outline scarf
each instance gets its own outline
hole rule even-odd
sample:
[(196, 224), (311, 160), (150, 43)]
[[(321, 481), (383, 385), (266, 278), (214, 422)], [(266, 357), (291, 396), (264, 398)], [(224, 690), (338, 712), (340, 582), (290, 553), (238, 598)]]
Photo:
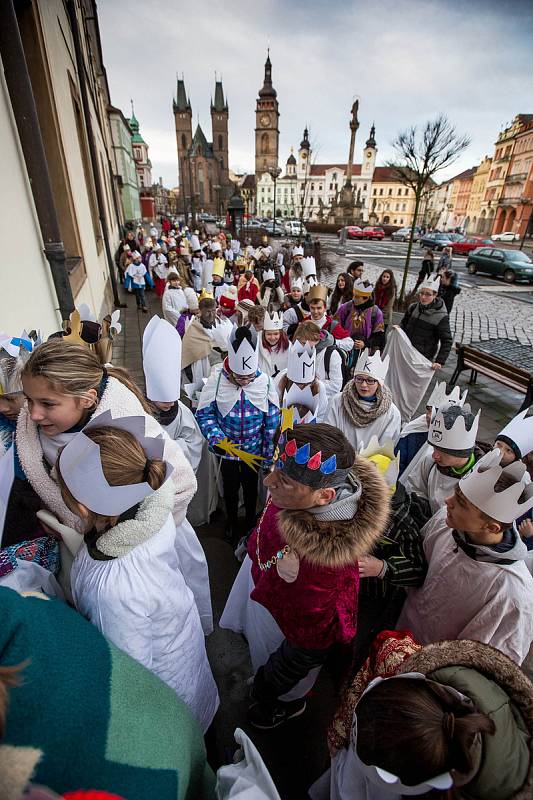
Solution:
[(362, 493), (362, 486), (353, 473), (349, 473), (344, 483), (337, 488), (335, 497), (332, 502), (324, 506), (318, 506), (306, 510), (320, 522), (327, 522), (347, 520), (353, 519), (357, 511), (358, 503)]
[(385, 386), (380, 387), (377, 392), (375, 406), (371, 410), (367, 410), (363, 407), (356, 389), (355, 379), (351, 379), (342, 392), (342, 405), (345, 412), (354, 426), (358, 428), (367, 426), (381, 416), (389, 411), (392, 403), (392, 395), (389, 388)]

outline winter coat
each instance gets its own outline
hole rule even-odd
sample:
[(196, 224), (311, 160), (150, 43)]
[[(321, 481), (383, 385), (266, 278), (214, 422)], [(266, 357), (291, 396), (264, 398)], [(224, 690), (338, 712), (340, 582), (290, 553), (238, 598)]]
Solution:
[(354, 305), (353, 301), (343, 304), (338, 308), (335, 318), (354, 340), (363, 340), (365, 348), (369, 348), (372, 352), (383, 349), (385, 345), (384, 320), (382, 312), (371, 297), (368, 301), (359, 306)]
[[(305, 510), (281, 510), (271, 503), (268, 507), (261, 522), (249, 538), (247, 548), (252, 564), (253, 589), (251, 599), (263, 605), (274, 618), (289, 643), (297, 647), (313, 649), (326, 649), (336, 642), (349, 643), (355, 636), (359, 582), (358, 558), (370, 553), (386, 525), (388, 516), (387, 489), (384, 480), (372, 464), (356, 456), (354, 472), (363, 487), (354, 518), (347, 520), (322, 522)], [(259, 570), (257, 553), (258, 535), (261, 559), (264, 563), (287, 544), (299, 558), (299, 569), (296, 579), (290, 583), (280, 577), (276, 568)]]
[[(343, 386), (342, 357), (336, 346), (336, 341), (331, 333), (323, 329), (321, 340), (316, 347), (316, 375), (325, 386), (328, 400), (332, 398), (337, 394), (342, 391)], [(326, 352), (329, 351), (329, 369), (326, 371)]]
[(422, 414), (404, 425), (401, 431), (399, 439), (394, 452), (400, 456), (400, 466), (399, 475), (401, 476), (404, 471), (413, 460), (419, 451), (427, 441), (428, 431), (428, 425), (426, 415)]
[(164, 318), (174, 327), (176, 327), (181, 314), (188, 309), (187, 300), (183, 291), (181, 288), (175, 288), (167, 284), (162, 299), (162, 310)]
[(134, 518), (122, 521), (99, 536), (94, 545), (88, 542), (88, 536), (75, 557), (71, 572), (71, 589), (76, 608), (112, 642), (161, 678), (186, 703), (204, 731), (209, 727), (218, 706), (218, 695), (206, 654), (203, 631), (193, 595), (183, 579), (179, 554), (176, 548), (176, 530), (172, 517), (173, 485), (164, 485), (141, 503)]
[(450, 329), (449, 319), (444, 302), (441, 298), (437, 297), (429, 306), (423, 306), (419, 301), (410, 305), (400, 324), (414, 347), (423, 355), (431, 361), (444, 365), (449, 355), (453, 341)]
[[(170, 440), (156, 421), (145, 412), (139, 401), (131, 391), (115, 377), (109, 377), (104, 392), (91, 418), (92, 419), (110, 409), (114, 417), (123, 416), (142, 416), (147, 418), (146, 428), (148, 435), (155, 436), (162, 433), (168, 440), (165, 445), (164, 457), (172, 463), (174, 468), (171, 478), (175, 490), (174, 505), (174, 521), (178, 527), (185, 518), (188, 503), (196, 491), (196, 482), (193, 471), (178, 445)], [(20, 461), (27, 478), (47, 509), (57, 516), (62, 523), (81, 532), (84, 528), (84, 522), (70, 510), (63, 501), (59, 487), (45, 464), (38, 426), (31, 420), (26, 403), (18, 416), (16, 438)]]
[(48, 599), (43, 595), (22, 596), (11, 589), (0, 588), (0, 667), (23, 664), (20, 683), (10, 691), (5, 733), (0, 748), (0, 794), (3, 800), (21, 800), (28, 782), (46, 786), (61, 795), (84, 788), (100, 787), (129, 800), (193, 800), (214, 798), (214, 778), (207, 763), (201, 730), (185, 705), (167, 685), (124, 652), (116, 647), (78, 613), (61, 601)]
[(383, 444), (389, 438), (395, 445), (399, 437), (401, 426), (401, 417), (398, 409), (393, 402), (387, 411), (364, 427), (355, 427), (352, 421), (346, 412), (343, 405), (343, 397), (342, 392), (330, 399), (327, 412), (323, 421), (340, 429), (358, 452), (361, 445), (367, 446), (373, 436), (377, 436), (379, 443)]
[(467, 544), (468, 552), (456, 542), (451, 530), (446, 524), (446, 508), (442, 508), (430, 519), (421, 532), (428, 571), (423, 586), (417, 589), (409, 589), (407, 599), (397, 625), (398, 630), (411, 630), (418, 641), (425, 644), (450, 639), (471, 639), (485, 642), (500, 650), (520, 665), (525, 659), (533, 639), (533, 579), (524, 561), (528, 550), (513, 526), (514, 544), (512, 549), (501, 552), (486, 546)]

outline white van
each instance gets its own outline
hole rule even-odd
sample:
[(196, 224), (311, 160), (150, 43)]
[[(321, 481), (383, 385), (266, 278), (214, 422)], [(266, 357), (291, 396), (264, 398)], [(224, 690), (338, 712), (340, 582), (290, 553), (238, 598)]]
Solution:
[(292, 236), (302, 236), (306, 235), (307, 231), (304, 225), (300, 221), (296, 220), (285, 221), (285, 234)]

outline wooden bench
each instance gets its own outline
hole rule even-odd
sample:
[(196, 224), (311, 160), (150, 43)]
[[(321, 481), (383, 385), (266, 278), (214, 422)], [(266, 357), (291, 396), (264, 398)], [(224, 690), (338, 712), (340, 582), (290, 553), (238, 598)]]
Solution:
[(513, 341), (497, 339), (470, 345), (456, 343), (457, 365), (450, 382), (453, 387), (462, 371), (471, 369), (469, 384), (475, 384), (478, 372), (526, 396), (519, 411), (529, 408), (533, 401), (533, 349), (529, 346), (521, 345)]

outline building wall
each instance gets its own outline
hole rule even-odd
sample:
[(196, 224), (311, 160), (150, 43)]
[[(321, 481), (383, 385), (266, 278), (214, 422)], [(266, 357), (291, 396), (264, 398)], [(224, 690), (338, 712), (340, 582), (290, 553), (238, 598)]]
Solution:
[(377, 215), (378, 222), (382, 224), (392, 224), (407, 227), (412, 224), (415, 205), (414, 191), (409, 187), (403, 185), (396, 181), (378, 181), (374, 179), (372, 183), (371, 204), (371, 211)]
[(116, 173), (121, 176), (122, 180), (120, 191), (124, 220), (136, 220), (141, 218), (139, 191), (137, 183), (137, 177), (131, 141), (131, 131), (121, 114), (111, 111), (110, 118)]
[(484, 234), (485, 217), (481, 218), (482, 208), (482, 202), (485, 195), (487, 181), (489, 176), (492, 162), (491, 158), (485, 157), (477, 169), (473, 177), (472, 186), (466, 212), (466, 216), (469, 221), (467, 233), (480, 234)]
[(43, 255), (43, 244), (15, 122), (0, 60), (0, 146), (4, 161), (0, 186), (0, 206), (5, 210), (0, 216), (0, 236), (2, 241), (14, 243), (12, 255), (17, 257), (9, 263), (4, 263), (2, 274), (1, 329), (11, 335), (17, 335), (24, 329), (40, 328), (47, 335), (61, 328), (60, 314), (56, 311), (57, 302), (48, 262)]

